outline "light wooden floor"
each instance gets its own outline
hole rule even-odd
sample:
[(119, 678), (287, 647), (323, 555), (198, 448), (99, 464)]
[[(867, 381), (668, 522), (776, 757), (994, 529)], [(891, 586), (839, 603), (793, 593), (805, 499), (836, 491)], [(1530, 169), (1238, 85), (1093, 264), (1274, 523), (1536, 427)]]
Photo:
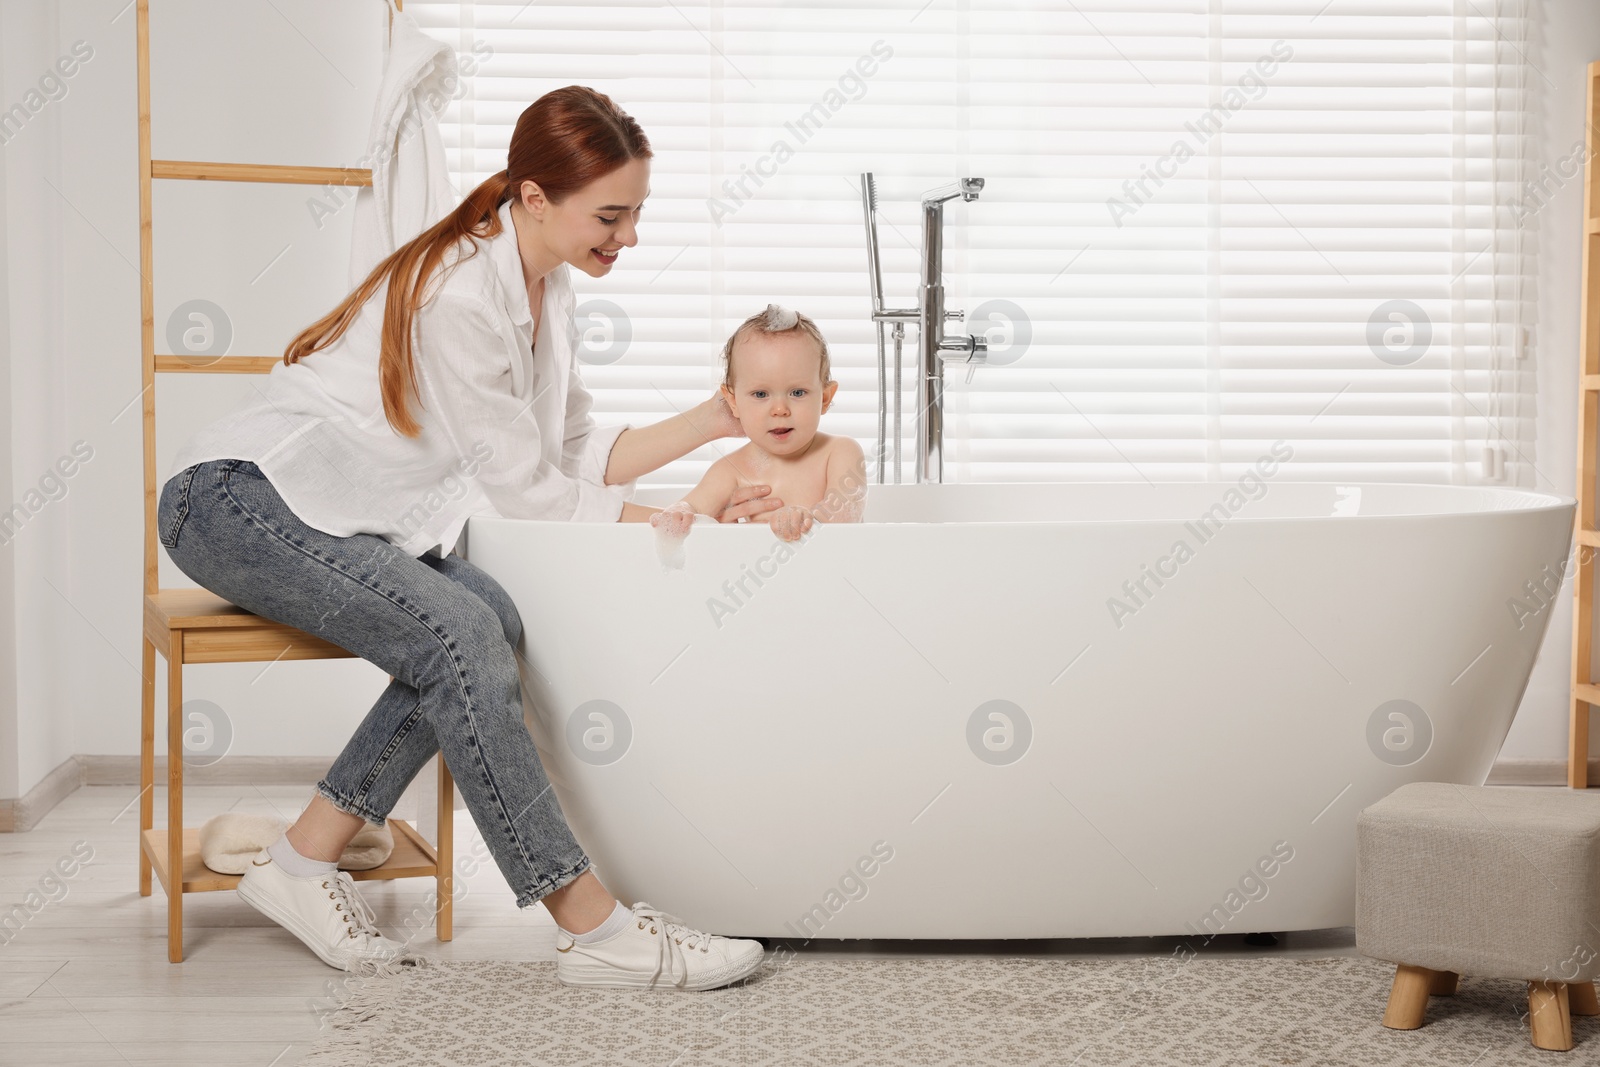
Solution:
[[(295, 939), (226, 892), (186, 896), (186, 961), (178, 966), (166, 962), (165, 898), (158, 884), (151, 898), (137, 896), (136, 788), (83, 787), (56, 808), (30, 833), (0, 835), (0, 903), (9, 911), (80, 841), (94, 848), (94, 860), (48, 895), (60, 898), (42, 908), (8, 943), (0, 943), (0, 1065), (91, 1064), (219, 1064), (286, 1067), (302, 1058), (317, 1034), (317, 1007), (344, 975), (322, 964)], [(422, 952), (444, 959), (553, 960), (553, 924), (541, 906), (519, 912), (498, 870), (488, 862), (472, 878), (458, 882), (454, 941), (441, 945), (427, 930), (413, 942)], [(1044, 955), (1079, 958), (1170, 957), (1176, 938), (1006, 942), (814, 942), (801, 950), (815, 955)], [(193, 826), (222, 810), (249, 811), (291, 819), (310, 798), (311, 787), (228, 787), (186, 788), (187, 816)], [(1204, 950), (1209, 955), (1276, 953), (1322, 957), (1355, 954), (1352, 928), (1291, 934), (1275, 949), (1250, 948), (1236, 935), (1221, 935)], [(388, 935), (399, 937), (431, 881), (363, 882), (360, 888)], [(457, 856), (471, 852), (478, 835), (467, 813), (457, 812)], [(156, 812), (164, 811), (165, 794), (158, 789)]]

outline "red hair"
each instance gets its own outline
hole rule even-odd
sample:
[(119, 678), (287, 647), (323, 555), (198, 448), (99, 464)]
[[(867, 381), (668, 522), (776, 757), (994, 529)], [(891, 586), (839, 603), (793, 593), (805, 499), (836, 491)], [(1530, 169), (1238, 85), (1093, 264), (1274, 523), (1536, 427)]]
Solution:
[[(546, 93), (523, 111), (513, 131), (507, 157), (508, 167), (477, 186), (450, 215), (388, 255), (335, 309), (295, 337), (282, 356), (286, 366), (331, 345), (349, 329), (365, 302), (388, 279), (379, 355), (380, 388), (386, 418), (394, 431), (415, 438), (422, 429), (410, 413), (408, 393), (420, 402), (411, 342), (412, 324), (428, 280), (439, 267), (447, 250), (469, 237), (490, 239), (504, 229), (497, 211), (528, 179), (537, 183), (548, 201), (557, 205), (579, 189), (635, 159), (652, 157), (650, 143), (636, 121), (604, 94), (576, 84)], [(475, 244), (466, 259), (478, 253)]]

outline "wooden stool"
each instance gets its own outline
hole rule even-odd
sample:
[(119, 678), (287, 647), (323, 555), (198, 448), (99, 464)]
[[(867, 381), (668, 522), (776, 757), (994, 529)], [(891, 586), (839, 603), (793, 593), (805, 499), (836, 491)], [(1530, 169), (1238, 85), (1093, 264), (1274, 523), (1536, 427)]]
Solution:
[[(1528, 985), (1530, 1034), (1532, 1043), (1542, 1049), (1565, 1051), (1572, 1049), (1571, 1016), (1600, 1016), (1600, 1004), (1593, 981), (1570, 983), (1530, 981)], [(1417, 1029), (1423, 1025), (1430, 996), (1452, 995), (1456, 992), (1459, 975), (1401, 963), (1397, 969), (1382, 1022), (1385, 1027), (1403, 1030)]]
[(1453, 995), (1461, 974), (1527, 980), (1530, 1040), (1537, 1048), (1564, 1051), (1573, 1048), (1571, 1016), (1600, 1015), (1594, 979), (1600, 972), (1600, 954), (1589, 948), (1592, 930), (1600, 929), (1600, 799), (1564, 789), (1526, 790), (1423, 782), (1406, 784), (1362, 812), (1358, 819), (1356, 942), (1361, 953), (1398, 964), (1382, 1024), (1407, 1031), (1423, 1025), (1430, 995)]

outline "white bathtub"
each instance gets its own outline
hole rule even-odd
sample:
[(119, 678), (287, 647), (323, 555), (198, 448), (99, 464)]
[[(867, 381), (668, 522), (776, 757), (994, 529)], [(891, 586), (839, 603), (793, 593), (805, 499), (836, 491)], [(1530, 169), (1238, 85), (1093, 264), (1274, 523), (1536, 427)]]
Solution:
[[(864, 524), (820, 527), (784, 559), (765, 525), (694, 527), (683, 569), (662, 568), (649, 526), (472, 519), (467, 552), (514, 596), (525, 626), (523, 679), (531, 729), (565, 812), (603, 879), (624, 901), (644, 900), (722, 934), (799, 938), (990, 938), (1235, 933), (1340, 927), (1354, 922), (1356, 814), (1408, 780), (1482, 784), (1512, 721), (1550, 615), (1568, 602), (1524, 583), (1556, 591), (1570, 544), (1574, 501), (1517, 490), (1393, 484), (1271, 484), (1253, 501), (1233, 483), (873, 486)], [(639, 502), (665, 504), (678, 494), (644, 490)]]

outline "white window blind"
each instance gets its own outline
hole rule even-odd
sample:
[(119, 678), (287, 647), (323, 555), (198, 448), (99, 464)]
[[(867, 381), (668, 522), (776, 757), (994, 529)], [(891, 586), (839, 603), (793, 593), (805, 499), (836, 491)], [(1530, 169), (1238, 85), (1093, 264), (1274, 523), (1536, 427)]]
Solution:
[[(604, 281), (576, 276), (587, 356), (581, 370), (602, 421), (651, 422), (710, 395), (722, 342), (737, 322), (773, 300), (809, 313), (828, 335), (840, 393), (822, 428), (856, 437), (871, 455), (876, 429), (876, 354), (868, 304), (858, 173), (877, 173), (887, 303), (915, 304), (920, 193), (962, 175), (987, 179), (979, 201), (946, 205), (946, 301), (991, 340), (992, 366), (946, 368), (945, 481), (1201, 480), (1235, 477), (1281, 439), (1294, 449), (1281, 478), (1533, 484), (1532, 371), (1524, 310), (1533, 302), (1531, 250), (1520, 240), (1544, 201), (1524, 186), (1525, 20), (1520, 3), (1468, 0), (1333, 1), (1084, 0), (1068, 3), (877, 2), (433, 3), (411, 0), (404, 10), (472, 63), (441, 122), (461, 191), (503, 168), (511, 129), (522, 109), (546, 90), (578, 82), (608, 93), (640, 121), (656, 151), (640, 240)], [(652, 484), (691, 484), (732, 441), (720, 441), (646, 478)], [(907, 338), (903, 478), (911, 480), (914, 353)]]

